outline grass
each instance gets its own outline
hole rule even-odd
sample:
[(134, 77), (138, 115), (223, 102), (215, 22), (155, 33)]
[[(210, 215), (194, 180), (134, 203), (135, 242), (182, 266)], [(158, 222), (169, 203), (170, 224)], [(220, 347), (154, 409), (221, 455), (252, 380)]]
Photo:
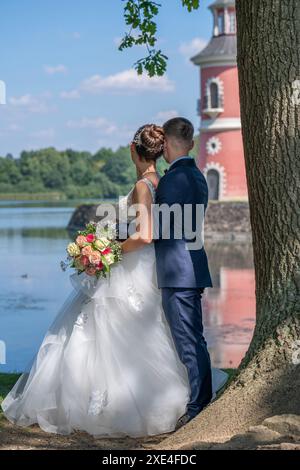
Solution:
[(22, 374), (14, 374), (0, 373), (0, 402), (1, 402), (16, 382), (20, 376)]
[[(0, 373), (0, 405), (5, 397), (11, 389), (16, 382), (20, 376), (20, 374), (12, 374)], [(1, 421), (3, 417), (2, 409), (0, 407), (0, 424), (1, 426)]]
[(62, 193), (58, 192), (36, 193), (23, 193), (19, 192), (21, 193), (0, 193), (0, 200), (42, 200), (59, 201), (67, 199), (65, 195)]
[(21, 375), (16, 373), (11, 374), (5, 373), (0, 373), (0, 404), (2, 401)]

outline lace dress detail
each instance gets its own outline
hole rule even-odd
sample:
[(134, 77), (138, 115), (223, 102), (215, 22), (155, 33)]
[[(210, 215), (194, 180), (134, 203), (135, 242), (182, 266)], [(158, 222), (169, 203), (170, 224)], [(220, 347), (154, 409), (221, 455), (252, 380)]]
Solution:
[(107, 406), (108, 402), (108, 396), (107, 391), (102, 392), (99, 390), (93, 391), (90, 397), (88, 412), (89, 415), (94, 416), (100, 415), (103, 411), (105, 406)]

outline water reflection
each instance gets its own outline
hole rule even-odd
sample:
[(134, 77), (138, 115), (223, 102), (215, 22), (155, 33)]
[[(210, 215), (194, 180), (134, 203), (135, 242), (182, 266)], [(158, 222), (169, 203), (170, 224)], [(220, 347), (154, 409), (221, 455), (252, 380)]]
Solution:
[[(5, 206), (0, 206), (0, 253), (1, 259), (0, 282), (0, 341), (5, 340), (7, 351), (7, 363), (0, 366), (0, 371), (22, 371), (37, 350), (44, 334), (71, 289), (68, 275), (60, 270), (59, 263), (65, 256), (65, 251), (68, 235), (65, 229), (73, 210), (71, 206), (57, 207), (41, 203), (13, 204), (9, 206), (7, 200)], [(245, 352), (250, 341), (254, 325), (255, 302), (254, 293), (254, 277), (251, 245), (211, 244), (206, 244), (214, 285), (214, 289), (207, 289), (203, 299), (204, 320), (212, 361), (215, 366), (230, 367), (237, 366)]]
[(218, 244), (206, 244), (208, 253), (214, 288), (206, 290), (203, 300), (203, 308), (207, 339), (213, 364), (217, 366), (228, 367), (235, 367), (239, 364), (247, 349), (252, 336), (255, 322), (255, 282), (252, 253), (252, 246), (248, 244)]

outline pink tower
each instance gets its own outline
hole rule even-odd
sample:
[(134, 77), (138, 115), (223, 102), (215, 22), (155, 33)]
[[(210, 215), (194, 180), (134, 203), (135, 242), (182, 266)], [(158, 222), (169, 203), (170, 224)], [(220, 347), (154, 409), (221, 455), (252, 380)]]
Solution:
[(198, 163), (199, 167), (204, 173), (207, 179), (210, 199), (214, 200), (247, 199), (247, 189), (241, 129), (238, 77), (236, 58), (237, 51), (236, 44), (236, 27), (235, 0), (217, 0), (208, 7), (212, 10), (214, 26), (213, 31), (213, 36), (208, 45), (198, 54), (191, 59), (194, 64), (200, 67), (201, 87), (201, 98), (198, 102), (198, 112), (201, 118), (200, 135), (200, 147)]

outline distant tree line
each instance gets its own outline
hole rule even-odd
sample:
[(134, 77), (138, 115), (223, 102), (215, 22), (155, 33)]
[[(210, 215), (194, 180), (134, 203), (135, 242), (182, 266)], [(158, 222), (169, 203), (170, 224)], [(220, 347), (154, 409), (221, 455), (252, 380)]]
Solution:
[[(115, 151), (109, 148), (102, 148), (94, 154), (85, 151), (81, 152), (70, 149), (59, 151), (52, 147), (33, 151), (23, 151), (18, 159), (9, 154), (0, 158), (0, 194), (23, 193), (40, 193), (59, 192), (67, 198), (113, 198), (127, 193), (132, 186), (136, 178), (135, 168), (131, 160), (129, 147), (121, 146)], [(167, 166), (161, 157), (157, 168), (162, 173)], [(194, 153), (198, 152), (195, 148)]]

